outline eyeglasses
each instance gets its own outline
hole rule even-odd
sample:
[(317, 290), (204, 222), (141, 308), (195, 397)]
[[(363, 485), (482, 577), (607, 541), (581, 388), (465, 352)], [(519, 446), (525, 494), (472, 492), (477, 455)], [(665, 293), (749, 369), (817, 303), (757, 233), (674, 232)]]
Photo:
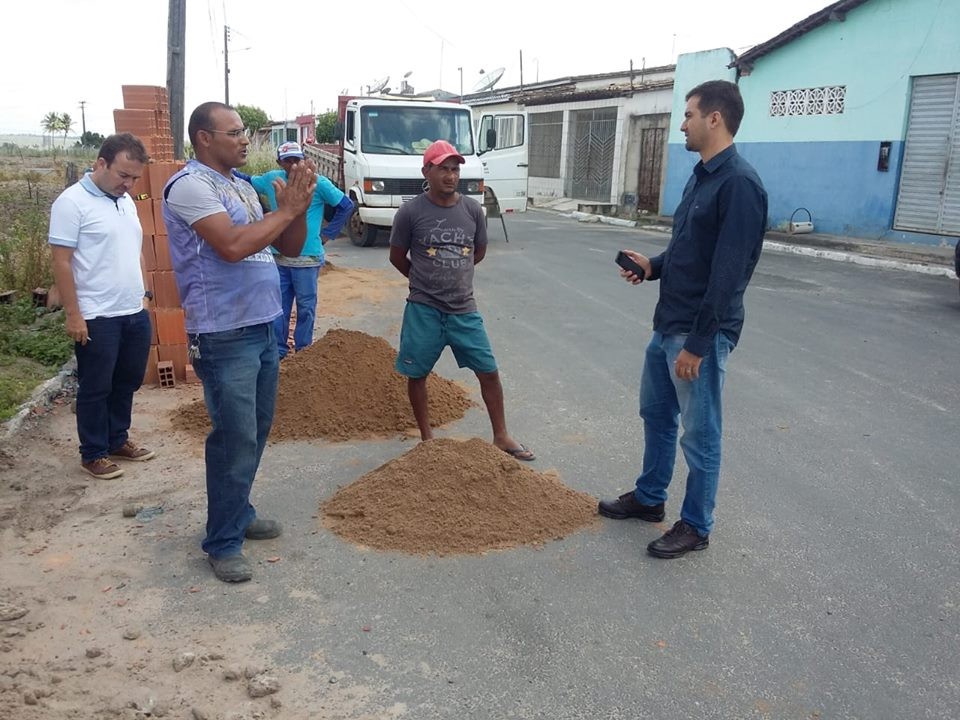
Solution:
[(243, 128), (226, 131), (217, 130), (213, 129), (203, 128), (202, 130), (206, 132), (224, 134), (234, 139), (237, 139), (247, 134), (247, 128)]

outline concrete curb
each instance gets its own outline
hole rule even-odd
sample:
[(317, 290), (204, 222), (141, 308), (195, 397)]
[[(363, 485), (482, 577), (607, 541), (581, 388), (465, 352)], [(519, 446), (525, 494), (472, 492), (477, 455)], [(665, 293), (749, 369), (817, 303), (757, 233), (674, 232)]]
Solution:
[(32, 414), (34, 408), (48, 403), (62, 391), (68, 379), (75, 373), (77, 359), (73, 358), (65, 363), (57, 374), (34, 389), (29, 399), (22, 404), (15, 415), (0, 426), (2, 430), (0, 441), (8, 441), (19, 432), (27, 420)]
[(636, 227), (638, 222), (604, 215), (600, 215), (578, 211), (563, 214), (570, 218), (575, 219), (579, 222), (596, 222), (624, 227)]
[(901, 270), (951, 278), (956, 277), (956, 273), (950, 267), (866, 256), (852, 252), (824, 249), (783, 243), (775, 241), (764, 240), (764, 249), (783, 253), (795, 254), (883, 269)]

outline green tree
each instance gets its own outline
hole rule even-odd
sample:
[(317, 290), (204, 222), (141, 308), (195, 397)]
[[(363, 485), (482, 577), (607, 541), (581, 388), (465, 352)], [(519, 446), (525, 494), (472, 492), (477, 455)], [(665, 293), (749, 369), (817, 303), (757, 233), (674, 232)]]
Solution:
[(59, 116), (60, 122), (59, 130), (63, 133), (64, 138), (63, 143), (63, 147), (65, 147), (66, 137), (73, 128), (75, 124), (69, 113), (63, 113)]
[(53, 134), (60, 131), (60, 116), (58, 113), (51, 111), (44, 116), (41, 122), (42, 127), (45, 133)]
[(235, 108), (246, 128), (248, 128), (251, 134), (262, 128), (270, 123), (269, 117), (265, 111), (258, 107), (245, 105), (236, 105)]
[(317, 116), (315, 135), (315, 142), (320, 143), (335, 143), (338, 139), (335, 134), (335, 125), (337, 121), (337, 111), (330, 110)]
[(102, 145), (105, 140), (105, 137), (98, 133), (90, 131), (86, 131), (81, 136), (80, 140), (75, 143), (75, 147), (97, 149)]

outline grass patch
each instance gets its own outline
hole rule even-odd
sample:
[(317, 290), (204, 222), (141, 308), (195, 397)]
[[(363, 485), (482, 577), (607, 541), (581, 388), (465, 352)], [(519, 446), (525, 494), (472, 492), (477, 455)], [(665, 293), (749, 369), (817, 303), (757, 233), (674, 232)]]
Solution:
[(73, 354), (74, 343), (65, 332), (63, 311), (48, 312), (43, 308), (35, 308), (30, 300), (25, 298), (15, 303), (0, 306), (0, 422), (9, 419), (37, 385), (56, 374), (59, 369)]
[(50, 368), (28, 358), (22, 358), (0, 353), (0, 421), (4, 421), (12, 417), (23, 403), (28, 399), (35, 388), (51, 376)]

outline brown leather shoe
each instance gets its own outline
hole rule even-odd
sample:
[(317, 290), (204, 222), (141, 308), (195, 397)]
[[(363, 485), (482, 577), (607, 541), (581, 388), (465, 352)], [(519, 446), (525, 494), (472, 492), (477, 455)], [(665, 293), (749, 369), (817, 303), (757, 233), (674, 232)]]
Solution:
[(123, 475), (123, 470), (115, 463), (105, 457), (101, 457), (90, 462), (81, 464), (84, 471), (96, 478), (101, 479), (113, 479)]
[(660, 538), (648, 544), (648, 552), (653, 556), (666, 559), (672, 559), (680, 557), (691, 551), (699, 551), (707, 548), (709, 544), (709, 536), (700, 536), (693, 527), (681, 520), (676, 522), (672, 528)]
[(630, 491), (613, 500), (601, 500), (598, 504), (598, 513), (612, 519), (638, 518), (650, 522), (657, 522), (662, 521), (665, 515), (663, 503), (651, 506), (644, 505), (637, 501), (633, 491)]
[(155, 451), (140, 447), (128, 440), (119, 448), (110, 452), (110, 456), (115, 458), (140, 462), (149, 460), (155, 457)]

